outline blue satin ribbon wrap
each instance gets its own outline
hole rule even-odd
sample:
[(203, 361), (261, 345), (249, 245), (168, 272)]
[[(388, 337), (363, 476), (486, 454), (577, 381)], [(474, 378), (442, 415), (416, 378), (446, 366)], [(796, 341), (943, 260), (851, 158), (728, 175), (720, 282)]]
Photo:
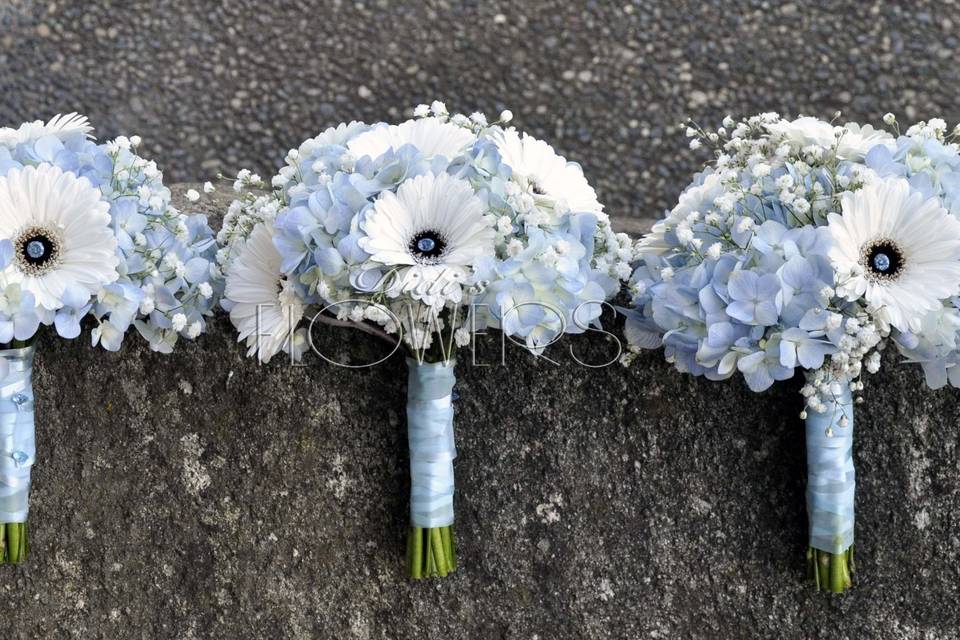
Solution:
[(0, 381), (0, 523), (18, 523), (27, 521), (31, 469), (35, 460), (34, 406), (33, 402), (32, 377), (34, 347), (0, 351), (0, 356), (5, 362), (4, 367), (8, 372)]
[(452, 392), (455, 382), (454, 361), (435, 363), (422, 363), (408, 357), (408, 394), (407, 411), (411, 482), (411, 524), (416, 527), (433, 528), (448, 526), (454, 522), (453, 505), (454, 484), (453, 461), (457, 455), (454, 442)]
[[(806, 422), (806, 439), (808, 472), (807, 493), (807, 505), (810, 522), (810, 546), (829, 553), (841, 554), (854, 543), (854, 517), (855, 471), (852, 457), (854, 422), (852, 398), (848, 386), (844, 384), (842, 393), (832, 402), (828, 402), (826, 410), (821, 413), (808, 411)], [(846, 426), (840, 426), (840, 420), (845, 415), (848, 421)]]

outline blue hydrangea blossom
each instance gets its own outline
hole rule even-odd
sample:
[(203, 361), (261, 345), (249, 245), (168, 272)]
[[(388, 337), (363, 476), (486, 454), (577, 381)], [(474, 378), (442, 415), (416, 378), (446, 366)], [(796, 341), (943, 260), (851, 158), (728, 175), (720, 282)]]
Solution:
[[(855, 391), (862, 389), (861, 372), (877, 370), (887, 337), (909, 361), (922, 364), (929, 386), (960, 385), (957, 349), (959, 322), (954, 249), (909, 229), (910, 211), (942, 221), (942, 233), (952, 238), (960, 205), (960, 147), (941, 119), (920, 123), (901, 134), (892, 115), (886, 119), (893, 133), (851, 123), (841, 127), (808, 117), (790, 121), (768, 112), (737, 123), (728, 118), (716, 133), (690, 126), (691, 147), (713, 146), (716, 158), (681, 195), (677, 204), (640, 244), (641, 259), (630, 281), (633, 307), (623, 310), (627, 317), (626, 334), (632, 346), (627, 362), (641, 349), (663, 346), (667, 359), (681, 371), (720, 380), (739, 373), (753, 391), (761, 391), (803, 369), (811, 375), (803, 390), (809, 408), (820, 411), (840, 380)], [(879, 222), (870, 242), (857, 243), (856, 228), (844, 224), (859, 208)], [(904, 202), (904, 212), (884, 210), (877, 194), (890, 194), (889, 202)], [(903, 220), (894, 232), (883, 231), (882, 220)], [(942, 275), (923, 287), (920, 273), (925, 271)], [(943, 259), (941, 263), (927, 262), (928, 268), (907, 272), (909, 265)], [(905, 283), (898, 269), (914, 278), (908, 288), (894, 288)]]
[(17, 129), (0, 129), (0, 178), (29, 168), (54, 167), (84, 179), (98, 191), (110, 214), (110, 228), (116, 237), (117, 271), (94, 295), (76, 288), (65, 290), (55, 309), (38, 305), (29, 291), (21, 290), (13, 258), (13, 242), (18, 229), (10, 229), (0, 242), (0, 272), (5, 287), (0, 294), (0, 343), (31, 339), (41, 326), (49, 326), (64, 338), (76, 338), (81, 332), (81, 323), (86, 316), (93, 317), (92, 343), (114, 352), (119, 349), (128, 330), (134, 326), (155, 351), (169, 352), (180, 338), (194, 339), (205, 330), (207, 318), (212, 314), (224, 284), (216, 260), (216, 241), (204, 215), (185, 215), (171, 205), (170, 194), (155, 163), (137, 156), (138, 137), (121, 137), (101, 145), (90, 138), (86, 119), (73, 115), (47, 122), (28, 123)]

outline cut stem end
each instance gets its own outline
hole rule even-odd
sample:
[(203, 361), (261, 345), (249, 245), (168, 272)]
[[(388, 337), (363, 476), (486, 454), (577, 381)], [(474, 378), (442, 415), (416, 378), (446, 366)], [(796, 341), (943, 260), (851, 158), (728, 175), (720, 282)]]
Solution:
[(436, 528), (410, 527), (408, 538), (406, 560), (408, 574), (411, 578), (416, 579), (435, 577), (445, 577), (457, 568), (457, 561), (453, 529), (452, 525)]
[(28, 530), (27, 523), (10, 523), (0, 524), (0, 564), (20, 564), (26, 560), (29, 552)]
[(854, 570), (854, 550), (852, 546), (844, 552), (839, 554), (830, 553), (814, 548), (808, 548), (807, 557), (809, 574), (817, 591), (824, 591), (832, 593), (843, 593), (852, 587), (852, 577)]

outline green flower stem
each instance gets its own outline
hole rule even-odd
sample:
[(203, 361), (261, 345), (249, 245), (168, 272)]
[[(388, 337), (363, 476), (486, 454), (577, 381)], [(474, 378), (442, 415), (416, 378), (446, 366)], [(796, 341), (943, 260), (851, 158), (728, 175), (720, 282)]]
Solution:
[(452, 572), (457, 568), (457, 560), (453, 543), (453, 534), (451, 526), (441, 528), (441, 533), (448, 565), (448, 571)]
[(410, 562), (408, 566), (410, 570), (410, 574), (412, 578), (417, 579), (423, 577), (422, 573), (423, 569), (423, 548), (422, 529), (416, 527), (412, 527), (408, 536), (410, 551)]
[(424, 536), (425, 548), (424, 555), (426, 559), (425, 566), (424, 577), (429, 577), (436, 574), (435, 560), (432, 551), (429, 534)]
[(433, 577), (445, 577), (457, 568), (457, 560), (452, 526), (430, 528), (410, 527), (408, 538), (407, 555), (407, 570), (411, 578), (417, 579)]
[(854, 569), (854, 551), (852, 546), (842, 554), (834, 554), (809, 547), (807, 555), (809, 569), (816, 590), (834, 593), (842, 593), (852, 587), (852, 576)]
[(29, 549), (26, 523), (7, 523), (5, 524), (0, 524), (0, 563), (18, 564), (26, 560)]
[(445, 577), (448, 572), (448, 563), (447, 563), (445, 547), (442, 541), (441, 528), (430, 528), (431, 542), (432, 546), (438, 573), (441, 577)]

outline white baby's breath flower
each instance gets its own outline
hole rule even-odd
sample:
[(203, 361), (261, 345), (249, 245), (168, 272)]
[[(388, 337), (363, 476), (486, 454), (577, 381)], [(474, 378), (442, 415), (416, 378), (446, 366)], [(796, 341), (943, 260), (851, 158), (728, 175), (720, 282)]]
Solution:
[(189, 189), (186, 194), (187, 200), (192, 203), (199, 201), (200, 197), (199, 192), (194, 189)]
[(457, 329), (454, 333), (454, 337), (457, 347), (464, 347), (470, 343), (471, 339), (471, 334), (469, 330), (463, 327)]
[(879, 371), (881, 363), (881, 354), (875, 350), (864, 360), (864, 365), (869, 373), (874, 374)]
[(755, 178), (762, 178), (768, 176), (771, 172), (771, 168), (769, 164), (763, 163), (762, 162), (753, 166), (751, 172)]

